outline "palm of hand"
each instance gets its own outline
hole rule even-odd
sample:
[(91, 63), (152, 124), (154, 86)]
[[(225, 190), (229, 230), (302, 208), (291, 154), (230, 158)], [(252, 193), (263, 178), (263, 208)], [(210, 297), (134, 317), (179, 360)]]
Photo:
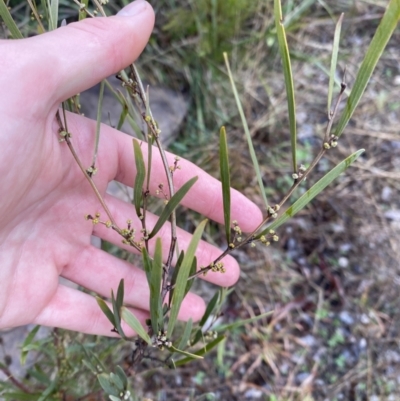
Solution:
[[(91, 86), (132, 62), (144, 47), (151, 30), (154, 16), (148, 3), (144, 2), (140, 4), (142, 11), (134, 18), (120, 17), (104, 18), (79, 22), (38, 37), (20, 41), (0, 41), (0, 50), (8, 57), (0, 58), (2, 74), (0, 78), (0, 110), (4, 110), (0, 123), (0, 148), (4, 150), (0, 163), (0, 192), (0, 280), (2, 287), (0, 294), (0, 328), (16, 326), (32, 322), (95, 334), (110, 334), (110, 324), (100, 310), (93, 297), (81, 291), (58, 284), (60, 275), (101, 295), (108, 296), (111, 288), (115, 290), (121, 277), (125, 279), (126, 300), (142, 323), (147, 316), (149, 293), (144, 274), (141, 270), (92, 246), (90, 242), (92, 234), (119, 245), (121, 239), (115, 232), (100, 225), (94, 226), (83, 219), (84, 214), (101, 212), (103, 219), (107, 219), (87, 181), (78, 167), (65, 143), (60, 143), (55, 115), (61, 101)], [(103, 126), (97, 165), (100, 170), (94, 179), (100, 192), (104, 195), (108, 182), (114, 179), (132, 187), (135, 176), (131, 138), (109, 127)], [(183, 160), (181, 173), (173, 177), (177, 188), (195, 175), (200, 178), (184, 199), (183, 204), (219, 222), (223, 221), (221, 190), (220, 184), (197, 167)], [(88, 167), (91, 163), (96, 123), (76, 115), (68, 115), (68, 126), (74, 146), (84, 166)], [(260, 222), (261, 214), (258, 208), (234, 190), (232, 196), (232, 218), (242, 222), (242, 229), (249, 232)], [(130, 217), (139, 228), (132, 205), (105, 194), (105, 199), (116, 221), (122, 226)], [(225, 257), (227, 274), (206, 276), (209, 281), (226, 286), (232, 285), (238, 279), (239, 267), (232, 257)], [(204, 302), (197, 296), (189, 293), (182, 306), (180, 318), (199, 318), (204, 310)], [(205, 265), (221, 254), (217, 248), (202, 241), (197, 252), (199, 265)], [(160, 157), (154, 156), (152, 164), (152, 194), (165, 177)], [(177, 232), (181, 249), (185, 249), (191, 236), (181, 230)], [(163, 247), (168, 250), (169, 231), (167, 226), (158, 233), (164, 238)], [(156, 217), (148, 215), (149, 226), (155, 223)], [(132, 42), (126, 41), (126, 37), (134, 37)], [(169, 155), (172, 164), (174, 155)]]

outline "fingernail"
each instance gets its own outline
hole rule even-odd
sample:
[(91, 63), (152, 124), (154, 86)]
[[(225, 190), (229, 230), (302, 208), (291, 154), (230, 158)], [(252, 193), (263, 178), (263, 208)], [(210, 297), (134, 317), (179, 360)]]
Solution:
[(143, 11), (146, 7), (146, 1), (144, 0), (136, 0), (126, 6), (117, 13), (117, 16), (131, 17), (132, 16), (137, 15)]

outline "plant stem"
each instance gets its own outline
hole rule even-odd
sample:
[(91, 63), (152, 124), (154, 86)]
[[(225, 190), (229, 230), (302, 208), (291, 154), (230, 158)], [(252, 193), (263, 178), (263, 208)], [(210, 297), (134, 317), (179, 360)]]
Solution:
[[(93, 180), (87, 172), (79, 158), (72, 144), (70, 139), (70, 135), (67, 134), (64, 138), (74, 158), (80, 169), (92, 188), (96, 196), (111, 222), (111, 227), (118, 233), (125, 238), (124, 234), (117, 224), (103, 198), (96, 186)], [(64, 123), (63, 125), (60, 115), (58, 110), (56, 116), (61, 131), (64, 131), (68, 133), (67, 121), (66, 117), (64, 104), (62, 106), (64, 119)], [(139, 251), (141, 251), (140, 247), (135, 243), (129, 239), (129, 244)]]

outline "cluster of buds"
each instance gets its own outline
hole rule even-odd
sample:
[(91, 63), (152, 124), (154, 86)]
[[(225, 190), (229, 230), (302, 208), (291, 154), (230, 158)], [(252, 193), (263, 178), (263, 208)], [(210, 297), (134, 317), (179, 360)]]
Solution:
[(72, 137), (71, 133), (68, 132), (64, 130), (60, 129), (59, 132), (60, 137), (59, 140), (60, 143), (65, 141), (67, 137), (68, 139)]
[(131, 227), (132, 223), (132, 220), (128, 219), (130, 220), (127, 220), (127, 228), (121, 230), (121, 234), (124, 238), (122, 242), (124, 244), (130, 244), (134, 242), (135, 234), (135, 229)]
[(225, 273), (226, 271), (225, 267), (224, 266), (223, 262), (220, 261), (215, 263), (212, 262), (210, 265), (211, 271), (214, 272)]
[(140, 230), (140, 231), (143, 235), (141, 239), (143, 241), (145, 241), (149, 239), (149, 234), (148, 230), (143, 228), (143, 229)]
[(158, 190), (157, 188), (156, 193), (157, 196), (161, 194), (164, 198), (164, 204), (167, 204), (169, 199), (168, 200), (168, 196), (165, 192), (164, 190), (164, 186), (161, 182), (158, 186)]
[[(29, 15), (31, 15), (30, 19), (33, 21), (35, 20), (35, 16), (33, 12)], [(43, 19), (43, 16), (44, 15), (40, 14), (37, 16), (41, 19)], [(8, 7), (9, 10), (11, 10), (11, 7)]]
[(209, 330), (204, 333), (204, 338), (207, 340), (212, 341), (210, 340), (215, 340), (218, 336), (218, 332), (216, 331)]
[(131, 394), (129, 390), (124, 391), (126, 392), (121, 392), (120, 391), (119, 396), (121, 400), (125, 400), (125, 401), (130, 399)]
[(150, 128), (152, 133), (158, 138), (162, 131), (159, 128), (157, 122), (149, 115), (145, 115), (144, 113), (143, 117), (145, 121)]
[(274, 207), (270, 207), (270, 205), (267, 210), (269, 216), (275, 219), (275, 217), (276, 219), (278, 215), (277, 213), (280, 209), (280, 207), (277, 203)]
[(292, 178), (295, 180), (301, 179), (304, 175), (307, 169), (302, 163), (298, 168), (298, 171), (292, 174)]
[(233, 242), (229, 244), (229, 246), (232, 250), (235, 246), (234, 243), (242, 241), (242, 231), (236, 220), (233, 220), (232, 224), (233, 226), (234, 235)]
[(323, 144), (324, 149), (327, 150), (331, 148), (335, 148), (337, 146), (338, 142), (338, 137), (334, 135), (331, 135), (329, 138), (329, 140)]
[(271, 241), (276, 242), (279, 240), (279, 236), (276, 234), (274, 230), (270, 230), (266, 237), (265, 235), (264, 235), (260, 237), (260, 242), (265, 245), (268, 246), (271, 244)]
[(85, 214), (85, 219), (87, 220), (91, 220), (94, 226), (95, 225), (103, 222), (100, 219), (100, 213), (97, 212), (94, 217), (91, 215), (90, 214), (86, 215)]
[(180, 160), (180, 157), (179, 156), (175, 156), (174, 160), (174, 164), (171, 166), (169, 166), (169, 169), (172, 174), (177, 170), (180, 170), (181, 168), (180, 164), (179, 166), (178, 164)]
[(165, 347), (169, 348), (172, 346), (172, 342), (168, 339), (167, 334), (167, 333), (163, 331), (159, 331), (157, 335), (157, 336), (154, 337), (153, 342), (153, 346), (159, 348), (160, 350), (164, 350)]
[(90, 166), (87, 170), (86, 168), (86, 173), (87, 173), (89, 177), (91, 177), (97, 173), (98, 169), (96, 167), (92, 166)]

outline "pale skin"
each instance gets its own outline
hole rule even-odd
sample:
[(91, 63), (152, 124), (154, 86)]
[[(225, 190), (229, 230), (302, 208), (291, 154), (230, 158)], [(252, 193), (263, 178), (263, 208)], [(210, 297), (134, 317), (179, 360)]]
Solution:
[[(115, 291), (121, 278), (125, 279), (125, 301), (143, 324), (148, 315), (149, 291), (143, 271), (90, 245), (92, 234), (120, 245), (122, 239), (112, 230), (85, 220), (84, 215), (99, 212), (104, 220), (108, 219), (98, 200), (73, 158), (65, 142), (59, 143), (58, 125), (55, 116), (61, 102), (88, 88), (132, 63), (140, 54), (147, 42), (154, 24), (153, 10), (147, 2), (139, 0), (127, 6), (132, 15), (90, 19), (29, 39), (0, 41), (0, 147), (2, 154), (0, 158), (0, 281), (0, 330), (30, 323), (59, 327), (91, 334), (112, 335), (110, 324), (91, 295), (59, 283), (59, 275), (102, 296), (109, 296), (111, 289)], [(120, 227), (125, 227), (127, 219), (133, 219), (133, 226), (140, 228), (133, 206), (104, 193), (108, 183), (113, 180), (132, 186), (135, 175), (132, 145), (132, 138), (107, 126), (102, 126), (98, 162), (98, 172), (94, 180)], [(223, 223), (221, 188), (219, 182), (188, 161), (180, 160), (181, 169), (175, 175), (174, 181), (177, 188), (194, 176), (199, 176), (198, 181), (183, 201), (184, 205), (218, 222)], [(83, 164), (89, 167), (92, 157), (95, 128), (95, 122), (78, 115), (67, 114), (67, 120), (72, 142)], [(251, 231), (261, 222), (261, 212), (254, 204), (232, 189), (232, 218), (237, 220), (244, 231)], [(229, 256), (224, 259), (226, 274), (209, 274), (205, 279), (218, 285), (229, 286), (236, 282), (240, 273), (238, 263)], [(199, 319), (204, 311), (204, 301), (194, 294), (188, 294), (179, 313), (181, 319)], [(205, 266), (222, 252), (206, 242), (202, 242), (197, 253), (199, 265)], [(153, 174), (151, 192), (154, 194), (160, 182), (166, 183), (161, 160), (156, 157), (152, 166)], [(178, 230), (179, 247), (183, 250), (190, 240), (190, 233)], [(163, 238), (166, 255), (170, 236), (169, 226), (165, 226), (159, 234)], [(150, 226), (155, 223), (157, 217), (149, 214), (148, 221)], [(174, 155), (169, 155), (172, 165)]]

